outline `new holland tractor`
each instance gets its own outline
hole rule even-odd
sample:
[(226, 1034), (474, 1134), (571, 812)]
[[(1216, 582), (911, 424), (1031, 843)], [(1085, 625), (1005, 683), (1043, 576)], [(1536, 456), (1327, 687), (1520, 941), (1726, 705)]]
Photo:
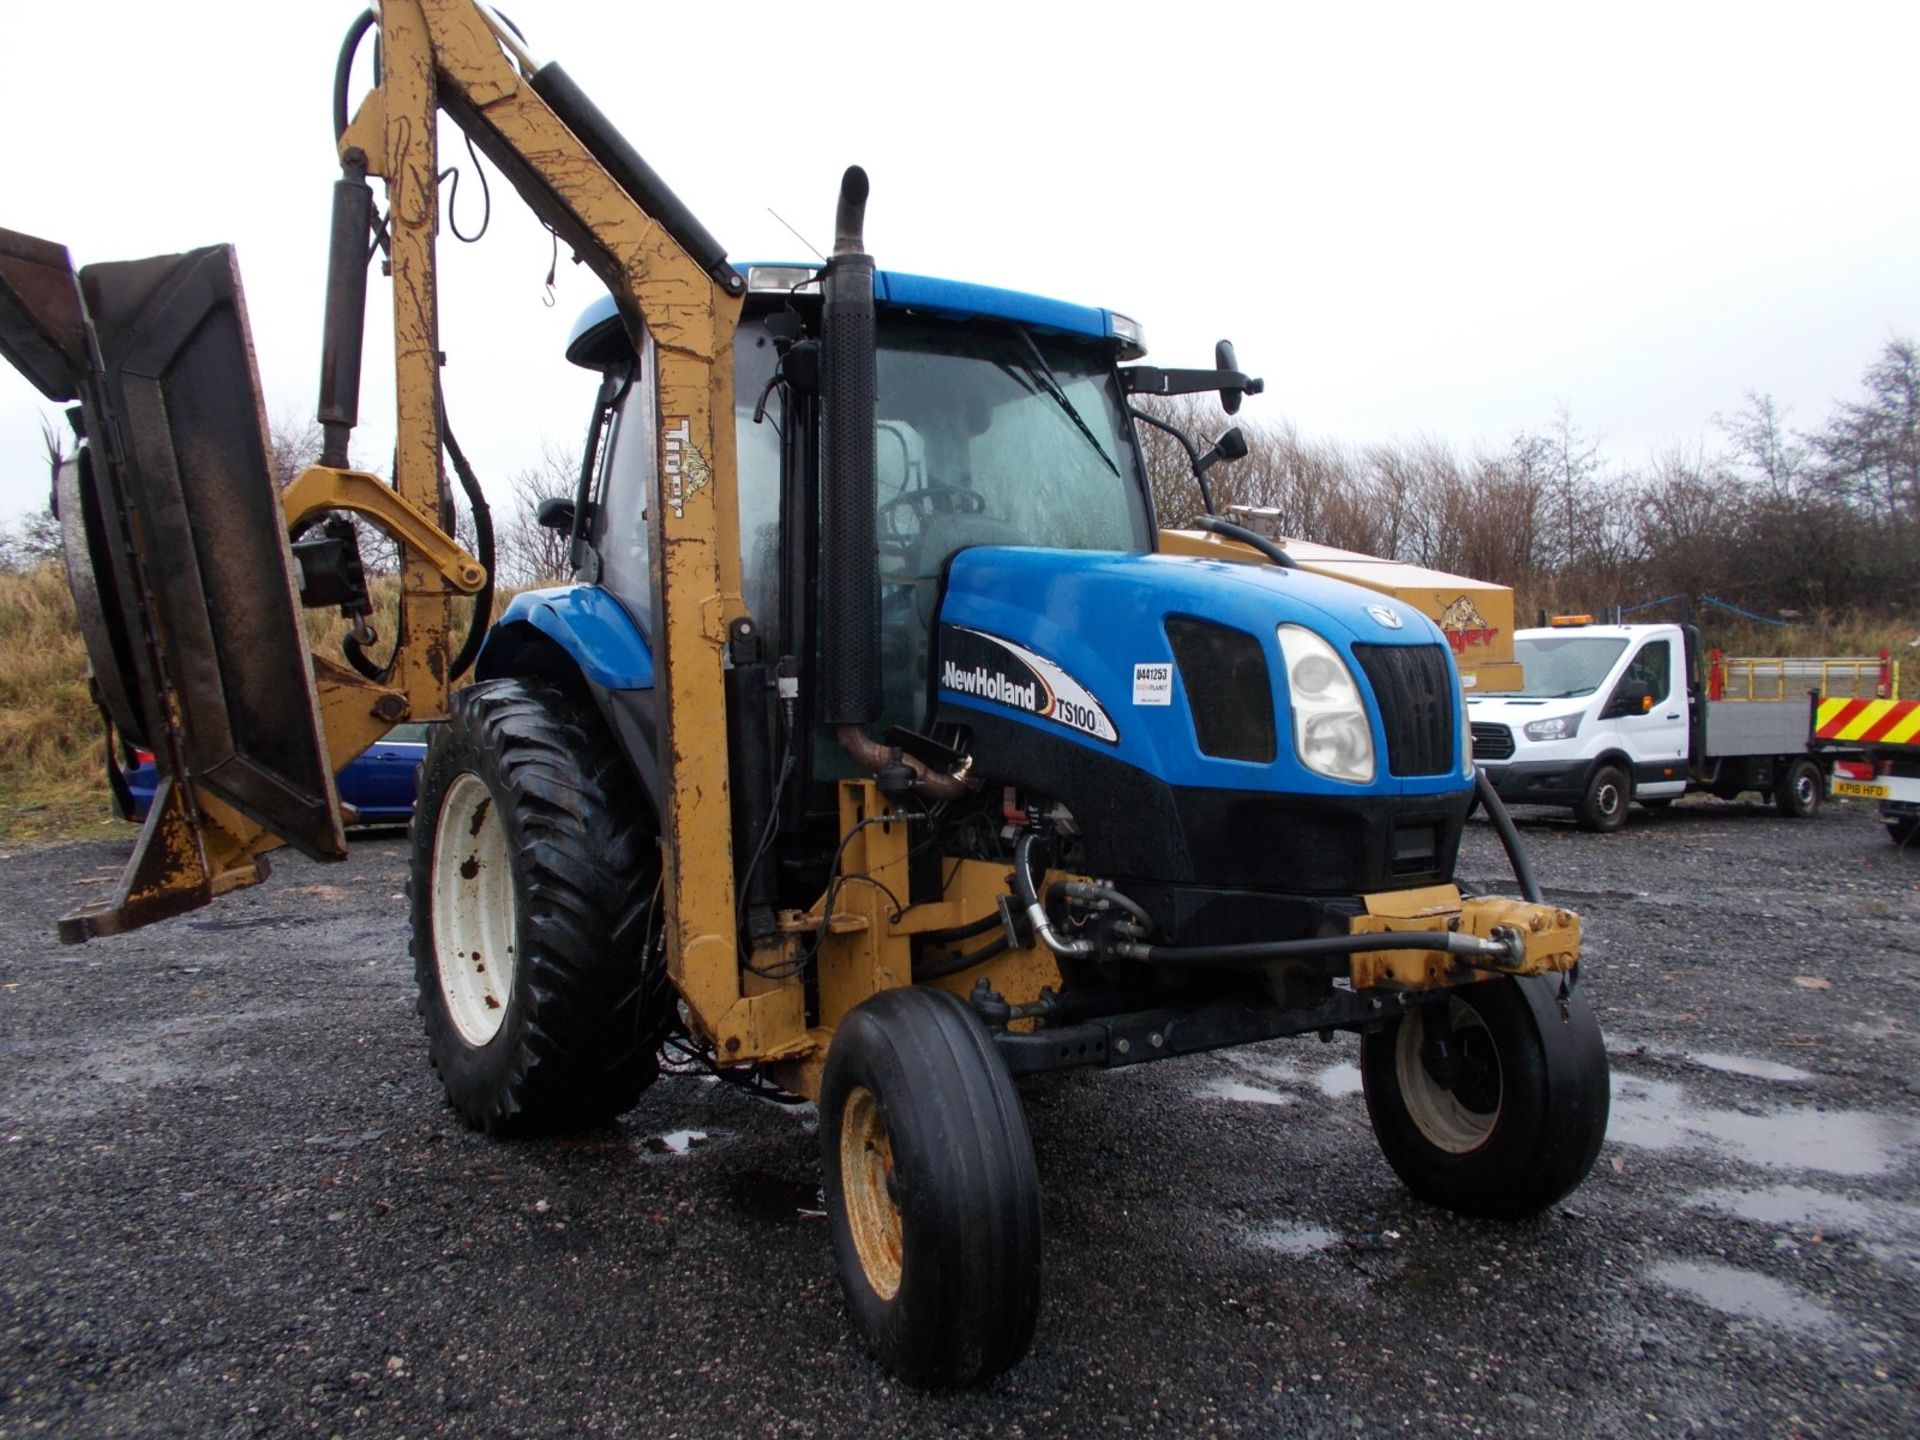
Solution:
[[(1136, 396), (1217, 391), (1229, 413), (1258, 386), (1223, 347), (1211, 370), (1146, 367), (1140, 328), (1115, 312), (878, 269), (862, 245), (865, 175), (847, 172), (832, 258), (821, 266), (738, 267), (570, 79), (474, 0), (387, 0), (349, 33), (335, 99), (339, 155), (319, 413), (326, 451), (284, 491), (274, 489), (238, 274), (227, 247), (72, 270), (63, 248), (10, 233), (0, 244), (0, 340), (13, 363), (72, 412), (85, 443), (59, 499), (99, 700), (120, 734), (154, 753), (164, 776), (118, 894), (61, 922), (74, 941), (161, 919), (257, 879), (280, 843), (325, 860), (345, 852), (333, 771), (397, 722), (435, 720), (411, 836), (411, 946), (429, 1055), (452, 1105), (473, 1127), (511, 1136), (605, 1124), (655, 1080), (663, 1040), (816, 1101), (829, 1222), (852, 1321), (887, 1368), (920, 1385), (969, 1384), (1020, 1359), (1039, 1311), (1041, 1202), (1016, 1078), (1071, 1067), (1118, 1068), (1293, 1035), (1359, 1032), (1367, 1106), (1384, 1155), (1416, 1195), (1469, 1215), (1524, 1216), (1554, 1203), (1586, 1175), (1606, 1129), (1607, 1060), (1578, 978), (1578, 917), (1543, 902), (1498, 799), (1482, 786), (1525, 899), (1463, 894), (1453, 869), (1476, 780), (1459, 679), (1442, 630), (1404, 603), (1303, 570), (1282, 546), (1209, 513), (1176, 538), (1153, 507), (1136, 430)], [(443, 413), (435, 303), (436, 109), (452, 117), (608, 288), (568, 351), (602, 377), (575, 494), (542, 509), (570, 543), (571, 583), (518, 596), (491, 620), (487, 511)], [(399, 436), (390, 480), (349, 466), (371, 256), (391, 274)], [(400, 633), (377, 638), (347, 512), (385, 530), (402, 548)], [(354, 624), (342, 657), (308, 653), (300, 608), (341, 606)], [(378, 25), (378, 86), (350, 111), (345, 87), (356, 45)], [(454, 541), (443, 456), (476, 504), (478, 555)], [(1233, 432), (1194, 459), (1197, 475), (1237, 449)], [(455, 624), (457, 595), (479, 602), (470, 631)]]

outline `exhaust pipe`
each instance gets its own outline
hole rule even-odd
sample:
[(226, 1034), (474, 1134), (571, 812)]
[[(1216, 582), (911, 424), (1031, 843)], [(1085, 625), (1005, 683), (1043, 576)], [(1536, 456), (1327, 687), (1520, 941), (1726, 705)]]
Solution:
[(823, 279), (823, 397), (824, 419), (822, 521), (822, 720), (836, 726), (859, 726), (878, 718), (880, 710), (878, 572), (875, 526), (876, 478), (875, 419), (877, 393), (873, 258), (862, 250), (864, 213), (869, 188), (866, 173), (856, 165), (845, 171), (836, 216), (834, 252)]
[(836, 727), (838, 739), (858, 765), (874, 774), (903, 764), (913, 772), (918, 790), (933, 800), (957, 798), (979, 783), (963, 775), (941, 775), (899, 749), (871, 740), (860, 727), (880, 716), (879, 579), (875, 525), (877, 368), (873, 257), (863, 250), (864, 211), (870, 188), (865, 171), (854, 165), (845, 171), (836, 216), (834, 250), (823, 280), (823, 344), (822, 391), (824, 415), (822, 525), (822, 721)]

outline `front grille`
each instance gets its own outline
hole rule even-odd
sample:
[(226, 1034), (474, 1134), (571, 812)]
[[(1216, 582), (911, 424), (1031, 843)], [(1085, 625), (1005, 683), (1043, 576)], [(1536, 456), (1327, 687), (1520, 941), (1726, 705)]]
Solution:
[(1400, 777), (1449, 773), (1459, 763), (1456, 747), (1456, 704), (1451, 682), (1453, 664), (1445, 646), (1388, 646), (1357, 644), (1352, 648), (1376, 696), (1386, 736), (1389, 770)]
[(1515, 746), (1511, 730), (1506, 725), (1486, 722), (1474, 722), (1471, 727), (1473, 743), (1473, 757), (1476, 761), (1509, 759), (1513, 754)]
[(1189, 705), (1200, 750), (1209, 756), (1267, 764), (1276, 759), (1276, 724), (1267, 661), (1259, 639), (1246, 632), (1187, 617), (1170, 616), (1164, 623)]

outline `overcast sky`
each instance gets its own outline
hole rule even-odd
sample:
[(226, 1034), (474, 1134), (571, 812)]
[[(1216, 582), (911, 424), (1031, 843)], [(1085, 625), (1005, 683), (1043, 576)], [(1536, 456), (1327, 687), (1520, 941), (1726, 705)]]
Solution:
[[(840, 170), (857, 161), (872, 175), (867, 238), (881, 266), (998, 284), (1120, 310), (1144, 323), (1153, 361), (1200, 366), (1223, 335), (1269, 387), (1245, 414), (1294, 421), (1308, 437), (1360, 442), (1434, 436), (1468, 449), (1549, 424), (1560, 405), (1622, 465), (1700, 438), (1751, 389), (1771, 392), (1799, 426), (1817, 426), (1890, 336), (1920, 336), (1920, 169), (1914, 164), (1913, 87), (1920, 4), (1656, 4), (1138, 6), (983, 1), (957, 6), (510, 0), (538, 56), (561, 61), (739, 260), (805, 254), (770, 210), (825, 248)], [(314, 407), (330, 182), (337, 176), (328, 118), (332, 65), (352, 4), (204, 0), (185, 5), (73, 2), (12, 7), (0, 113), (8, 139), (0, 225), (65, 242), (79, 264), (236, 243), (270, 414), (301, 423)], [(599, 288), (562, 253), (555, 306), (543, 304), (550, 242), (495, 175), (493, 225), (478, 247), (443, 239), (443, 333), (452, 423), (496, 494), (547, 445), (577, 449), (593, 385), (558, 358), (570, 324)], [(0, 375), (0, 519), (45, 502), (40, 419), (56, 411), (9, 369)], [(383, 283), (376, 280), (357, 460), (380, 468), (391, 445)], [(477, 188), (461, 181), (459, 224), (478, 223)], [(463, 147), (446, 144), (441, 162), (472, 170)]]

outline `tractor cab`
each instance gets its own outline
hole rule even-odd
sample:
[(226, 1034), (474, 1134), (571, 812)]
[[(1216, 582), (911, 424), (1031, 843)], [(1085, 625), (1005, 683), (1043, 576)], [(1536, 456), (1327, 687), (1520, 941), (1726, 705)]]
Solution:
[[(1022, 546), (1141, 553), (1154, 549), (1156, 531), (1118, 363), (1143, 356), (1139, 326), (1121, 314), (994, 288), (883, 271), (876, 273), (877, 371), (875, 516), (883, 683), (882, 724), (924, 730), (930, 717), (932, 632), (942, 575), (952, 555), (970, 546)], [(817, 272), (804, 266), (748, 266), (748, 295), (733, 347), (742, 593), (768, 644), (781, 655), (817, 652), (820, 476), (818, 345), (820, 299)], [(656, 491), (657, 439), (651, 386), (634, 382), (646, 371), (610, 298), (586, 309), (568, 342), (568, 359), (609, 377), (605, 423), (594, 428), (575, 536), (576, 575), (599, 580), (649, 633), (653, 602), (646, 505)], [(830, 745), (819, 754), (836, 774), (844, 757)]]

